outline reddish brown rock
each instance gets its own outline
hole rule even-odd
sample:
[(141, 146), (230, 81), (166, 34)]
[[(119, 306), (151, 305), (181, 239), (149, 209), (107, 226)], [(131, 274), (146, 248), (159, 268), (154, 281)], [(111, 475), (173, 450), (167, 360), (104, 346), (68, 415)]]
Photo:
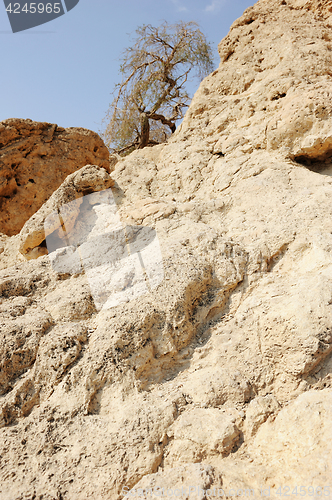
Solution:
[(109, 153), (101, 138), (94, 132), (81, 128), (62, 128), (54, 124), (37, 122), (27, 119), (8, 119), (0, 123), (0, 209), (1, 213), (0, 232), (11, 236), (19, 233), (25, 223), (43, 204), (61, 184), (68, 175), (88, 164), (93, 164), (104, 168), (110, 172)]

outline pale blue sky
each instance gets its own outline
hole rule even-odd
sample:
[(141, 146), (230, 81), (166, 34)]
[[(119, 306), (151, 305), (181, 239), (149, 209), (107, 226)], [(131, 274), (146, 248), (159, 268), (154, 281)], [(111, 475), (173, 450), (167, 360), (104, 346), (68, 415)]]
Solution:
[[(182, 20), (198, 22), (207, 39), (213, 43), (216, 67), (220, 64), (216, 46), (227, 33), (232, 22), (242, 14), (244, 10), (255, 2), (251, 0), (124, 0), (120, 1), (104, 0), (81, 0), (77, 6), (65, 15), (48, 23), (24, 32), (12, 34), (3, 1), (0, 0), (0, 41), (1, 45), (0, 58), (0, 121), (7, 118), (26, 118), (54, 123), (64, 127), (77, 126), (97, 131), (101, 129), (101, 122), (112, 99), (110, 94), (114, 87), (121, 79), (118, 71), (121, 52), (129, 45), (129, 34), (134, 32), (137, 26), (144, 24), (159, 25), (163, 20), (172, 23)], [(188, 88), (192, 95), (199, 83), (196, 79)]]

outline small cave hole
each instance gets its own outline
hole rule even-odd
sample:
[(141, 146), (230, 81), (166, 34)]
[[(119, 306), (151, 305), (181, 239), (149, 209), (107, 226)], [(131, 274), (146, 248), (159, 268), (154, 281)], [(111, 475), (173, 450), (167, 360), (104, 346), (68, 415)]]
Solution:
[(223, 61), (224, 62), (228, 61), (233, 54), (234, 54), (234, 50), (230, 50), (225, 57)]
[(297, 156), (293, 158), (294, 161), (299, 164), (307, 167), (311, 166), (311, 159), (305, 156)]
[(332, 157), (327, 156), (325, 155), (321, 157), (313, 158), (315, 157), (309, 157), (304, 155), (300, 155), (292, 158), (292, 160), (301, 165), (305, 167), (309, 170), (316, 173), (320, 173), (330, 175), (332, 175), (327, 172), (323, 172), (329, 170), (332, 165)]
[(35, 183), (34, 179), (31, 178), (27, 181), (34, 184)]
[(286, 93), (279, 93), (277, 94), (271, 98), (272, 101), (277, 100), (281, 98), (284, 98), (286, 95)]
[(82, 190), (83, 197), (84, 196), (86, 196), (90, 194), (94, 193), (94, 189), (92, 187), (90, 188), (86, 188)]

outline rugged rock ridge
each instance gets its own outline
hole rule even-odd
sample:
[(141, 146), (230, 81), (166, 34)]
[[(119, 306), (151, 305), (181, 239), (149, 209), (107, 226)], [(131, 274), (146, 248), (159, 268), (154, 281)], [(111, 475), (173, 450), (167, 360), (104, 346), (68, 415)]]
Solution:
[[(3, 500), (123, 498), (123, 491), (160, 487), (185, 490), (181, 498), (210, 498), (214, 488), (229, 497), (232, 491), (250, 489), (252, 498), (262, 498), (261, 488), (273, 499), (281, 498), (277, 488), (302, 488), (314, 498), (331, 497), (332, 457), (332, 316), (331, 312), (332, 250), (332, 169), (331, 48), (329, 40), (332, 25), (330, 0), (261, 0), (237, 21), (219, 47), (221, 61), (220, 68), (202, 82), (180, 128), (167, 144), (137, 151), (118, 162), (110, 176), (103, 168), (89, 165), (70, 175), (46, 203), (25, 224), (18, 235), (5, 239), (1, 256), (0, 286), (1, 294), (1, 425), (2, 461), (0, 492)], [(45, 251), (43, 225), (48, 214), (70, 200), (78, 200), (87, 193), (111, 187), (122, 223), (132, 229), (142, 225), (156, 229), (163, 257), (164, 279), (156, 289), (127, 303), (97, 312), (85, 274), (55, 272)]]

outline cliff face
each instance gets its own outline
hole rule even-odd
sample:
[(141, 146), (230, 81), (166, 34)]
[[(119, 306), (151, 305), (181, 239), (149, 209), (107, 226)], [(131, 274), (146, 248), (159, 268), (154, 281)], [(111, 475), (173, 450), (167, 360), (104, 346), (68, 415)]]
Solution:
[[(182, 498), (211, 498), (210, 489), (223, 490), (225, 496), (249, 488), (257, 499), (264, 494), (276, 499), (296, 488), (317, 499), (322, 491), (328, 499), (332, 472), (332, 263), (332, 104), (332, 7), (328, 0), (261, 0), (232, 25), (230, 33), (219, 45), (221, 67), (202, 82), (180, 128), (167, 144), (137, 151), (117, 162), (110, 176), (98, 161), (72, 173), (14, 237), (2, 239), (0, 282), (1, 336), (1, 499), (121, 499), (124, 491), (151, 488), (181, 489)], [(94, 295), (96, 279), (107, 289), (106, 269), (116, 278), (110, 289), (117, 299), (111, 307), (101, 307)], [(75, 260), (74, 242), (86, 227), (79, 224), (88, 219), (90, 236), (103, 227), (103, 237), (80, 249), (80, 260)], [(111, 208), (115, 262), (105, 265), (104, 252)], [(151, 286), (144, 289), (128, 262), (139, 254)], [(62, 243), (53, 255), (46, 255), (49, 236)], [(121, 234), (125, 226), (127, 247), (134, 250), (130, 258), (121, 247)], [(95, 267), (78, 268), (78, 262), (88, 263), (92, 254), (99, 256)], [(103, 198), (110, 188), (117, 206)], [(161, 245), (162, 273), (155, 259)]]

